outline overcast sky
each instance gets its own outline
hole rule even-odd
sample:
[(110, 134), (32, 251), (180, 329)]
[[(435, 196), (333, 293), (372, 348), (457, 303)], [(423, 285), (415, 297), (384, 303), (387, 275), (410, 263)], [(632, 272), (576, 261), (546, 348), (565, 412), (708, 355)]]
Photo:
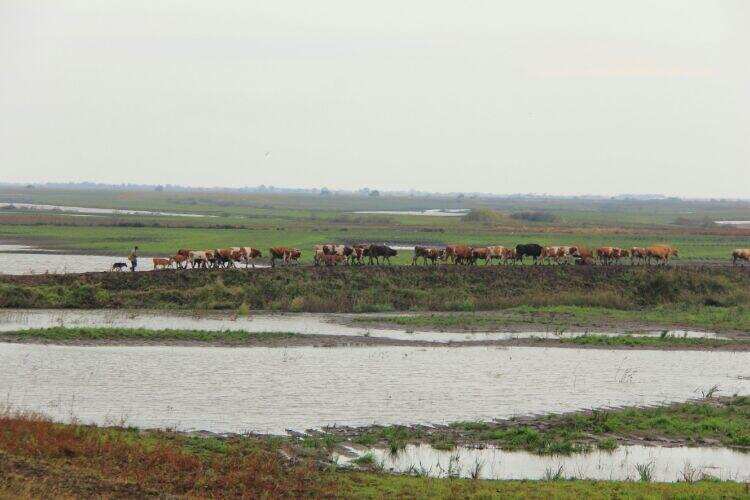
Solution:
[(668, 0), (484, 1), (226, 0), (84, 0), (0, 0), (0, 182), (87, 181), (239, 186), (265, 184), (294, 187), (361, 188), (568, 194), (662, 193), (671, 195), (750, 197), (750, 0)]

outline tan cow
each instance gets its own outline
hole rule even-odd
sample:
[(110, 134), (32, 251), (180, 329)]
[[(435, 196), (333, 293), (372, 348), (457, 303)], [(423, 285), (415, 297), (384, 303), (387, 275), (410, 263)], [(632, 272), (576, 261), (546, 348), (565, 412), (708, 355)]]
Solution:
[(647, 249), (644, 247), (631, 247), (630, 252), (630, 260), (631, 264), (635, 264), (637, 262), (641, 262), (645, 263), (647, 258)]
[(490, 260), (497, 259), (499, 264), (503, 257), (504, 251), (507, 249), (503, 246), (494, 245), (496, 246), (490, 246), (486, 247), (489, 252), (490, 256)]
[(665, 245), (655, 245), (647, 247), (647, 259), (649, 263), (653, 258), (657, 263), (661, 263), (663, 265), (667, 265), (668, 261), (671, 256), (678, 257), (678, 250), (673, 247)]
[(750, 263), (750, 249), (735, 249), (732, 253), (732, 259), (733, 265), (737, 265), (737, 261), (743, 260)]
[(478, 260), (484, 260), (486, 265), (491, 263), (491, 253), (489, 247), (473, 247), (471, 251), (470, 263), (473, 264)]
[(172, 260), (169, 258), (153, 258), (152, 261), (154, 270), (156, 270), (160, 268), (165, 269), (166, 269), (171, 266)]

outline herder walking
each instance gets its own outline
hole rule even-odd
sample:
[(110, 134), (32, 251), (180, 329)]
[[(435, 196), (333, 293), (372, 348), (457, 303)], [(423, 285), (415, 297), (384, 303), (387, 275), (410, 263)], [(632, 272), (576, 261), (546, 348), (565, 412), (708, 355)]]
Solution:
[(135, 246), (134, 248), (129, 255), (128, 258), (131, 264), (131, 271), (135, 272), (136, 271), (138, 255), (137, 256), (138, 250), (138, 246)]

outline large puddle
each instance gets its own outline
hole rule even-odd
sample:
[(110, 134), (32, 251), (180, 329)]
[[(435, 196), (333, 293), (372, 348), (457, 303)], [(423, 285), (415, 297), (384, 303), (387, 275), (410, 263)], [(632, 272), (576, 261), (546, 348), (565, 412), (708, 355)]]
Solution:
[(302, 429), (331, 425), (359, 425), (401, 423), (446, 423), (462, 420), (487, 420), (521, 415), (571, 411), (595, 407), (654, 404), (690, 399), (718, 384), (720, 394), (750, 394), (750, 353), (678, 351), (621, 351), (511, 347), (349, 347), (243, 348), (150, 346), (128, 347), (100, 346), (96, 347), (0, 344), (0, 398), (13, 408), (40, 411), (60, 420), (74, 419), (102, 424), (122, 421), (140, 427), (167, 427), (216, 431), (252, 431), (282, 433), (286, 429)]
[(122, 209), (98, 208), (52, 205), (44, 204), (18, 203), (9, 203), (0, 203), (0, 210), (12, 210), (13, 208), (27, 210), (51, 211), (81, 214), (106, 215), (132, 215), (155, 216), (194, 217), (208, 217), (202, 214), (179, 213)]
[[(438, 451), (427, 445), (408, 445), (405, 449), (396, 454), (380, 449), (369, 450), (378, 465), (391, 472), (418, 474), (436, 477), (471, 477), (475, 475), (483, 479), (528, 480), (545, 479), (558, 475), (560, 479), (623, 480), (639, 481), (641, 477), (638, 468), (650, 471), (653, 481), (665, 482), (690, 481), (712, 478), (745, 482), (750, 480), (750, 454), (722, 448), (622, 446), (611, 452), (603, 451), (567, 456), (541, 456), (521, 451), (509, 452), (494, 448), (476, 449), (460, 447), (450, 451)], [(348, 463), (350, 459), (339, 456), (339, 463)]]
[[(562, 333), (541, 331), (533, 332), (450, 332), (408, 331), (396, 329), (371, 328), (342, 324), (336, 321), (347, 320), (352, 315), (312, 314), (253, 314), (246, 316), (223, 312), (191, 312), (115, 310), (28, 310), (6, 309), (0, 311), (0, 331), (10, 331), (34, 328), (43, 328), (63, 326), (72, 327), (107, 327), (161, 329), (184, 329), (214, 331), (287, 332), (310, 335), (331, 335), (382, 338), (401, 340), (444, 343), (451, 342), (476, 342), (522, 338), (568, 338), (582, 335), (586, 332), (566, 332)], [(711, 332), (673, 331), (673, 335), (679, 336), (716, 338), (720, 336)], [(658, 336), (659, 332), (641, 335)], [(598, 333), (602, 335), (619, 335), (615, 333)]]

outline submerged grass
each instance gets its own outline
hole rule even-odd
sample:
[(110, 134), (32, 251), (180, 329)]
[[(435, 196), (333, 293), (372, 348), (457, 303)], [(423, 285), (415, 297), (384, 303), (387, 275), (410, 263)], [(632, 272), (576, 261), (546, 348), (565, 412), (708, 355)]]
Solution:
[(560, 329), (603, 327), (622, 325), (676, 328), (693, 328), (716, 331), (735, 331), (750, 332), (750, 307), (744, 306), (725, 307), (700, 305), (688, 306), (661, 306), (631, 310), (586, 306), (530, 306), (526, 305), (506, 309), (500, 312), (474, 314), (470, 313), (454, 314), (422, 314), (406, 316), (371, 316), (353, 319), (358, 323), (369, 324), (386, 323), (408, 328), (424, 328), (446, 330), (455, 329), (488, 331), (522, 325), (533, 325), (541, 327)]

